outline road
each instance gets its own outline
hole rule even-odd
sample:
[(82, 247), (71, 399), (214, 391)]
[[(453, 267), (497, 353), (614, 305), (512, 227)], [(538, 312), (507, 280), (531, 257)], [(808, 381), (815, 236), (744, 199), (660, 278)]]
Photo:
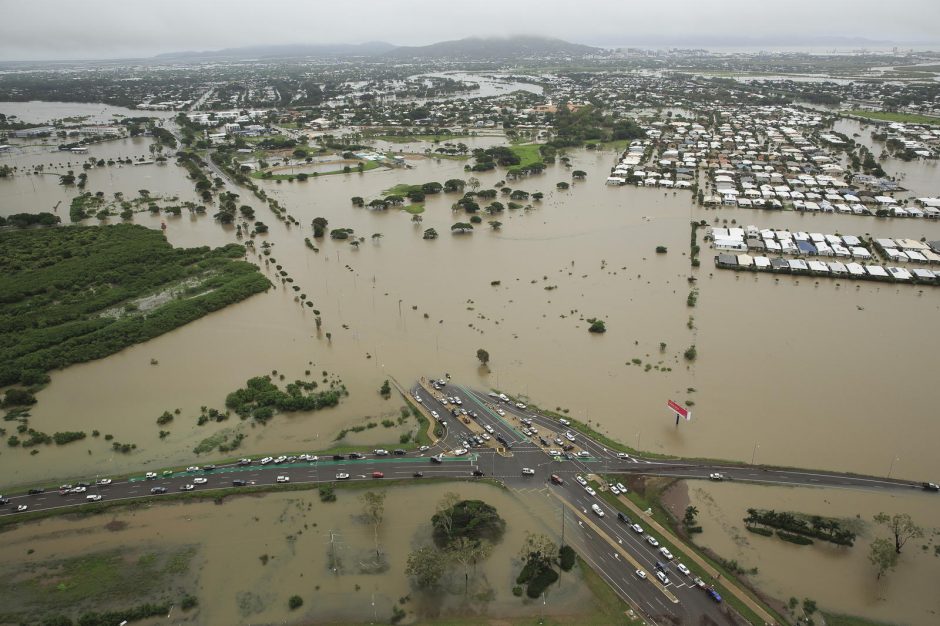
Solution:
[[(410, 389), (411, 396), (418, 396), (427, 411), (433, 411), (447, 424), (444, 437), (425, 450), (378, 453), (365, 451), (362, 459), (323, 457), (313, 461), (290, 457), (280, 463), (254, 461), (246, 465), (230, 464), (208, 469), (167, 472), (151, 478), (137, 476), (103, 485), (92, 479), (84, 493), (65, 493), (53, 490), (42, 493), (13, 495), (0, 509), (0, 515), (18, 515), (17, 507), (26, 505), (28, 511), (63, 509), (87, 505), (89, 495), (99, 495), (106, 501), (124, 501), (153, 495), (151, 489), (162, 488), (170, 495), (192, 484), (192, 490), (230, 492), (240, 489), (232, 481), (244, 481), (245, 486), (275, 485), (279, 476), (287, 476), (290, 484), (381, 480), (438, 477), (473, 479), (474, 470), (499, 481), (520, 495), (535, 493), (548, 498), (564, 513), (565, 542), (572, 546), (618, 594), (655, 624), (734, 623), (740, 619), (722, 604), (717, 604), (693, 584), (695, 566), (688, 577), (678, 571), (676, 561), (669, 562), (647, 539), (647, 533), (633, 531), (607, 502), (588, 492), (578, 479), (596, 475), (637, 474), (708, 480), (717, 471), (726, 480), (785, 485), (878, 490), (920, 490), (921, 484), (908, 481), (832, 472), (731, 464), (704, 460), (650, 459), (616, 452), (582, 434), (573, 432), (574, 442), (563, 436), (567, 428), (557, 420), (486, 393), (451, 383), (433, 391), (426, 380)], [(494, 444), (498, 438), (503, 444), (471, 447), (466, 454), (454, 454), (475, 434), (481, 435), (487, 425)], [(548, 455), (546, 448), (560, 447), (560, 443), (573, 446), (567, 457)], [(655, 579), (657, 562), (661, 562), (670, 582), (665, 586)], [(467, 411), (467, 423), (452, 415), (453, 410)], [(441, 402), (445, 396), (461, 398), (461, 405)], [(553, 473), (564, 481), (557, 485), (549, 480)], [(636, 575), (637, 568), (647, 573), (646, 581)], [(527, 436), (525, 429), (535, 427), (539, 432)], [(534, 475), (523, 475), (522, 468), (534, 469)], [(630, 519), (630, 523), (645, 524), (643, 519)], [(601, 517), (593, 509), (593, 504), (605, 514)], [(338, 479), (340, 473), (349, 474), (347, 479)]]

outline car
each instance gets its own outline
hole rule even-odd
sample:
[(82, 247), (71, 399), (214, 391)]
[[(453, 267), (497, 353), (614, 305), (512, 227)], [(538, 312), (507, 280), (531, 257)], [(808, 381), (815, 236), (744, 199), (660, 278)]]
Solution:
[(494, 433), (494, 429), (491, 425), (487, 424), (485, 426), (484, 424), (484, 429), (486, 432), (491, 434)]
[(277, 464), (281, 464), (288, 461), (288, 457), (283, 455), (276, 457), (273, 463)]
[(434, 456), (430, 457), (430, 460), (434, 463), (440, 464), (443, 463), (443, 459), (439, 454), (438, 456)]
[(24, 512), (28, 510), (28, 505), (22, 504), (24, 505), (18, 505), (16, 509), (16, 512)]
[(456, 397), (452, 398), (453, 403), (454, 401), (458, 406), (462, 406), (462, 401), (459, 397)]
[(514, 405), (518, 408), (523, 410), (527, 408), (527, 407), (524, 403), (520, 402), (518, 402)]
[(638, 578), (646, 580), (647, 576), (646, 572), (638, 568), (635, 572)]
[(494, 398), (498, 399), (500, 395), (492, 391), (490, 392), (488, 392), (488, 396)]
[(440, 399), (441, 404), (445, 406), (449, 406), (451, 403), (449, 398), (445, 397), (444, 397)]
[(614, 494), (615, 495), (619, 495), (620, 493), (619, 489), (614, 485), (610, 485), (609, 488), (610, 493)]
[(90, 494), (86, 496), (86, 501), (89, 502), (93, 502), (100, 501), (103, 497), (99, 494)]
[(377, 479), (385, 478), (384, 477), (384, 473), (380, 471), (376, 471), (372, 472), (372, 478)]
[(188, 472), (195, 472), (200, 471), (200, 468), (197, 466), (190, 466), (185, 470)]
[(605, 514), (603, 510), (600, 506), (596, 504), (592, 504), (592, 511), (599, 517), (604, 517)]
[(927, 491), (935, 492), (940, 491), (940, 485), (930, 482), (925, 482), (921, 484), (923, 489)]
[(236, 479), (232, 481), (232, 486), (235, 487), (244, 487), (248, 485), (248, 481), (246, 480)]
[(393, 452), (394, 456), (395, 455), (401, 456), (406, 454), (406, 450), (402, 449), (395, 449)]
[(193, 484), (184, 484), (180, 486), (180, 491), (191, 491), (195, 488)]
[(721, 603), (722, 599), (721, 595), (712, 586), (706, 589), (707, 595), (714, 601), (717, 603)]
[(350, 474), (343, 472), (341, 472), (336, 474), (336, 476), (335, 476), (337, 480), (345, 480), (350, 478)]
[(540, 445), (545, 446), (546, 446), (550, 445), (548, 440), (546, 440), (543, 436), (539, 436), (538, 438)]
[(435, 411), (432, 410), (431, 413), (432, 417), (436, 418), (434, 419), (439, 419), (439, 414)]
[(416, 395), (415, 397), (415, 401), (420, 404), (424, 403), (421, 397)]
[(153, 480), (157, 478), (157, 474), (154, 472), (147, 472), (145, 475), (145, 479), (149, 480)]
[(423, 472), (417, 471), (419, 472), (415, 472), (413, 475), (414, 478), (421, 478), (424, 476)]
[(525, 425), (531, 427), (532, 425), (532, 419), (530, 418), (521, 418), (521, 422)]
[(711, 473), (710, 472), (709, 477), (711, 480), (720, 481), (724, 480), (724, 475), (720, 473)]
[(570, 421), (564, 418), (559, 418), (559, 423), (563, 425), (564, 426), (570, 426)]
[(389, 454), (388, 450), (382, 449), (376, 449), (372, 452), (377, 456), (388, 456)]
[(642, 534), (644, 533), (644, 529), (638, 524), (634, 523), (634, 524), (630, 526), (633, 531), (638, 534)]
[(216, 469), (216, 465), (212, 464), (208, 464), (203, 466), (203, 471), (211, 471)]
[(628, 459), (629, 457), (629, 455), (623, 452), (620, 452), (616, 454), (619, 459)]
[(261, 459), (260, 463), (262, 464), (260, 465), (266, 465), (272, 463), (274, 460), (274, 458), (269, 456)]
[(364, 455), (360, 453), (356, 452), (352, 452), (348, 454), (348, 458), (352, 460), (363, 459)]
[(564, 483), (563, 479), (559, 476), (555, 474), (552, 474), (550, 478), (551, 482), (558, 485), (563, 485)]
[(693, 581), (693, 585), (701, 589), (706, 589), (707, 585), (706, 584), (700, 577), (696, 577)]
[(663, 546), (659, 548), (659, 552), (668, 560), (672, 560), (674, 557), (672, 553), (664, 546)]
[(483, 433), (482, 432), (481, 437), (484, 441), (490, 441), (492, 438), (489, 434), (485, 433)]
[(562, 450), (568, 452), (569, 452), (574, 449), (573, 445), (569, 443), (565, 443), (567, 444), (562, 445)]
[(9, 503), (10, 502), (10, 498), (5, 498), (1, 496), (0, 497), (0, 505), (5, 505)]
[(100, 479), (95, 483), (99, 486), (107, 486), (112, 484), (112, 479), (108, 478), (102, 478), (104, 479)]
[(345, 460), (345, 456), (341, 454), (334, 454), (332, 458), (335, 461)]
[(238, 466), (247, 466), (252, 464), (252, 459), (248, 458), (241, 458), (237, 463)]
[(522, 475), (527, 476), (531, 476), (535, 475), (535, 470), (531, 468), (522, 468), (521, 473), (522, 471)]
[(688, 567), (681, 563), (678, 563), (676, 567), (678, 571), (687, 576), (691, 576), (691, 572)]
[(315, 455), (307, 455), (307, 459), (305, 459), (309, 462), (317, 462), (319, 461), (319, 457)]
[(657, 560), (655, 563), (655, 569), (661, 571), (666, 572), (668, 566), (665, 564)]
[(576, 475), (576, 481), (583, 486), (587, 486), (587, 482), (585, 478), (580, 475)]
[(497, 409), (497, 413), (501, 416), (505, 416), (505, 411), (504, 411), (501, 409)]
[(554, 441), (555, 444), (559, 446), (563, 446), (564, 445), (564, 441), (560, 438), (559, 437), (555, 437), (553, 441)]
[(59, 495), (66, 495), (71, 492), (72, 488), (73, 488), (72, 485), (64, 484), (66, 485), (61, 485), (58, 490)]
[(453, 451), (454, 456), (461, 456), (467, 454), (467, 449), (463, 448), (458, 448)]
[(172, 476), (173, 472), (172, 470), (164, 470), (161, 475), (165, 477)]
[(422, 452), (428, 451), (430, 448), (430, 447), (426, 445), (422, 445), (421, 447), (420, 445), (419, 451)]
[(481, 477), (485, 475), (485, 474), (482, 470), (478, 469), (475, 469), (471, 472), (471, 476), (476, 477)]
[(197, 477), (193, 479), (193, 483), (198, 485), (205, 484), (208, 482), (207, 478), (203, 477)]
[(87, 491), (87, 488), (83, 486), (76, 486), (69, 492), (77, 494), (83, 493)]
[(584, 487), (584, 488), (587, 493), (592, 496), (596, 496), (596, 492), (592, 487), (588, 486)]
[(276, 482), (279, 483), (289, 483), (290, 481), (290, 477), (286, 475), (278, 475), (276, 478)]
[(527, 428), (524, 428), (523, 430), (523, 434), (527, 436), (532, 436), (533, 434), (531, 430)]
[(669, 579), (665, 573), (661, 571), (657, 571), (656, 574), (657, 577), (663, 585), (669, 585), (670, 583)]
[(570, 430), (565, 432), (565, 436), (569, 441), (574, 442), (576, 438), (574, 434), (573, 434)]
[(628, 492), (627, 488), (621, 483), (617, 482), (616, 486), (619, 491), (624, 494)]
[(155, 488), (151, 488), (151, 494), (165, 494), (167, 491), (166, 487), (153, 487)]
[(561, 450), (554, 449), (550, 449), (547, 453), (552, 457), (556, 457), (561, 456), (562, 453)]
[(646, 538), (647, 542), (654, 547), (658, 547), (659, 543), (657, 539), (651, 535), (647, 535)]
[(33, 488), (35, 489), (31, 489), (28, 491), (28, 495), (36, 495), (44, 493), (45, 490), (42, 488)]
[(582, 450), (577, 453), (577, 456), (583, 458), (591, 456), (589, 452), (585, 450)]

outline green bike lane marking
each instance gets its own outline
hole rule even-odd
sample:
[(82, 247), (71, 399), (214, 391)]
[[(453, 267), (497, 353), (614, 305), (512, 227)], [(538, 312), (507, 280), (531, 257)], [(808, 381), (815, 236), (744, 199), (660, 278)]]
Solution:
[(482, 399), (474, 393), (462, 386), (456, 385), (458, 389), (462, 391), (466, 394), (472, 396), (476, 402), (480, 405), (482, 409), (490, 414), (490, 416), (496, 419), (523, 441), (528, 441), (527, 437), (520, 431), (516, 429), (513, 425), (487, 406), (486, 401)]
[[(328, 460), (287, 464), (278, 464), (238, 466), (207, 471), (191, 472), (185, 471), (173, 472), (169, 474), (160, 474), (154, 479), (147, 479), (143, 477), (134, 477), (127, 479), (129, 483), (145, 481), (189, 477), (209, 477), (215, 475), (262, 470), (279, 469), (290, 469), (303, 468), (314, 469), (319, 466), (331, 466), (370, 463), (380, 463), (405, 462), (410, 463), (429, 462), (430, 457), (391, 457), (347, 460), (343, 461), (333, 460)], [(458, 457), (442, 457), (444, 463), (463, 462), (475, 463), (479, 456), (474, 453), (469, 455)]]

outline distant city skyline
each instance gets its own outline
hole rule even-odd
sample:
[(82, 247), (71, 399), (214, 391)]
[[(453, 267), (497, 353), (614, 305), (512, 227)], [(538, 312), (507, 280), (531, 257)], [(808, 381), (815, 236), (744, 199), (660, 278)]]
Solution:
[(354, 5), (304, 0), (276, 0), (263, 4), (241, 0), (221, 2), (170, 0), (148, 3), (113, 0), (86, 0), (79, 4), (63, 0), (24, 3), (19, 0), (0, 0), (0, 61), (98, 59), (149, 57), (161, 53), (282, 44), (329, 44), (383, 41), (398, 45), (421, 45), (473, 36), (541, 35), (594, 46), (761, 48), (813, 47), (817, 49), (906, 46), (923, 48), (940, 43), (935, 27), (940, 21), (940, 3), (935, 0), (900, 0), (889, 5), (871, 0), (792, 0), (782, 6), (747, 0), (673, 0), (668, 4), (590, 0), (574, 3), (564, 0), (478, 0), (472, 3), (449, 3), (436, 0), (358, 0)]

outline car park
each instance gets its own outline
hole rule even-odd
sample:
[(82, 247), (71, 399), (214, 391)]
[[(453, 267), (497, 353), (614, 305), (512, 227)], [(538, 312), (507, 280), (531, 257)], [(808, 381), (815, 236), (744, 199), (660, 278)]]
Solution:
[(596, 492), (592, 487), (588, 486), (584, 487), (584, 488), (587, 493), (592, 496), (596, 496)]
[(654, 547), (658, 547), (659, 543), (657, 539), (651, 535), (647, 535), (646, 538), (647, 542)]
[(86, 496), (86, 501), (89, 502), (93, 502), (100, 501), (103, 497), (99, 494), (90, 494)]
[(193, 483), (198, 485), (205, 484), (208, 482), (207, 478), (203, 477), (197, 477), (193, 479)]
[(663, 546), (659, 548), (659, 552), (668, 560), (672, 560), (674, 557), (672, 553), (664, 546)]
[(576, 481), (583, 486), (587, 486), (587, 484), (588, 484), (586, 479), (580, 475), (576, 475)]
[(343, 472), (341, 472), (336, 474), (336, 479), (341, 480), (345, 480), (350, 478), (350, 474)]
[(688, 567), (681, 563), (678, 563), (676, 567), (678, 571), (687, 576), (691, 576), (691, 572)]
[(180, 486), (180, 491), (191, 491), (195, 488), (193, 484), (184, 484)]
[(289, 483), (290, 481), (290, 477), (286, 475), (278, 475), (276, 478), (276, 482), (279, 483)]
[(657, 577), (663, 585), (669, 585), (670, 583), (669, 579), (668, 578), (665, 573), (661, 571), (657, 571), (656, 574)]
[(167, 490), (165, 487), (155, 487), (151, 489), (151, 494), (165, 494)]
[(635, 523), (630, 527), (638, 534), (643, 534), (644, 530), (640, 525)]
[(385, 478), (384, 477), (384, 473), (379, 471), (376, 471), (372, 472), (372, 478), (377, 479)]
[(647, 576), (646, 572), (638, 568), (635, 572), (638, 578), (645, 580)]
[(605, 514), (601, 507), (597, 504), (592, 504), (592, 509), (594, 513), (600, 517), (604, 517)]
[(237, 487), (242, 486), (247, 486), (248, 482), (244, 480), (238, 479), (232, 481), (233, 486)]
[(535, 475), (535, 470), (531, 468), (522, 468), (522, 475), (527, 476), (531, 476)]

